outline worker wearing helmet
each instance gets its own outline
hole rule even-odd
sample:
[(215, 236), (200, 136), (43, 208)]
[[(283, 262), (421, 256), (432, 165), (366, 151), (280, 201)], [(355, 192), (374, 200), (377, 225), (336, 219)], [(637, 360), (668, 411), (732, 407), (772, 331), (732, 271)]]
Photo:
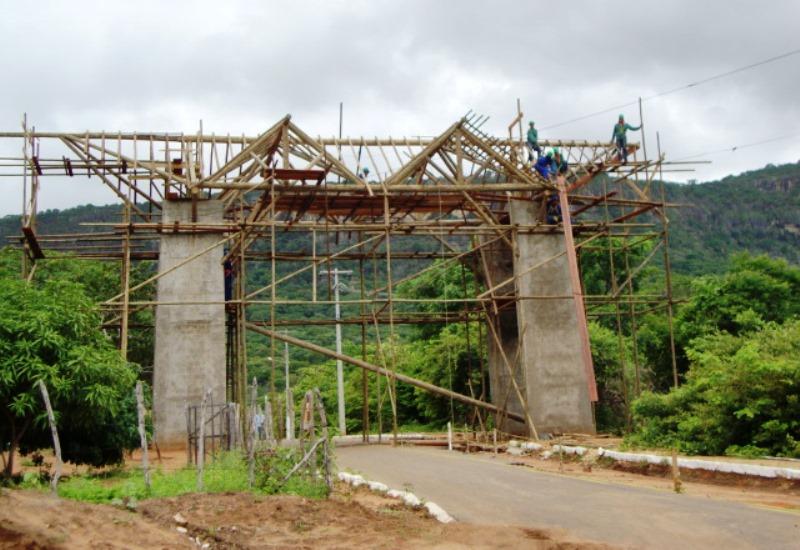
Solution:
[(614, 126), (612, 136), (612, 143), (616, 144), (618, 154), (618, 158), (623, 164), (627, 164), (627, 156), (628, 152), (627, 147), (627, 139), (626, 134), (627, 130), (635, 131), (640, 130), (641, 126), (634, 127), (626, 123), (624, 119), (624, 115), (620, 114), (617, 122)]
[(557, 174), (565, 174), (568, 169), (568, 163), (567, 161), (560, 152), (557, 147), (553, 149), (553, 157), (552, 155), (553, 163), (553, 172)]
[(538, 131), (536, 130), (534, 121), (529, 121), (529, 129), (527, 135), (527, 145), (529, 150), (529, 154), (528, 161), (531, 162), (533, 161), (533, 153), (536, 152), (537, 153), (537, 157), (541, 156), (541, 149), (538, 143)]
[(553, 155), (552, 151), (548, 151), (546, 155), (540, 155), (534, 167), (537, 172), (545, 179), (549, 179), (554, 172), (553, 161)]

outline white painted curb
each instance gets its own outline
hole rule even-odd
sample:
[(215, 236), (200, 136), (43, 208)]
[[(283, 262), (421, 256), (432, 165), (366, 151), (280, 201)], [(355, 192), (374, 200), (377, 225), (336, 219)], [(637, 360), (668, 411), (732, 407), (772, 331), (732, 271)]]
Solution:
[[(780, 468), (754, 464), (746, 464), (739, 462), (714, 461), (678, 457), (678, 467), (688, 469), (703, 470), (724, 473), (729, 473), (770, 478), (800, 479), (800, 469)], [(672, 458), (659, 455), (630, 453), (608, 450), (601, 448), (597, 451), (601, 455), (617, 460), (629, 462), (643, 462), (653, 464), (669, 465)]]
[[(700, 470), (723, 473), (729, 473), (769, 478), (781, 478), (795, 480), (800, 480), (800, 469), (773, 467), (755, 464), (748, 464), (739, 462), (717, 461), (678, 457), (678, 467), (693, 470)], [(598, 448), (598, 455), (610, 458), (617, 461), (663, 465), (671, 465), (671, 456), (622, 452)], [(583, 456), (589, 449), (582, 446), (573, 446), (553, 445), (550, 451), (542, 452), (542, 457), (547, 459), (560, 452), (569, 455)], [(515, 444), (527, 450), (537, 450), (538, 445), (529, 443)]]
[(425, 508), (430, 515), (442, 523), (450, 523), (456, 520), (438, 505), (432, 502), (423, 503), (417, 496), (410, 492), (390, 489), (385, 484), (378, 482), (365, 480), (362, 476), (345, 472), (338, 472), (338, 479), (355, 487), (367, 485), (371, 491), (383, 493), (390, 498), (395, 498), (401, 500), (408, 506), (416, 508), (422, 506)]
[[(747, 464), (740, 462), (725, 462), (678, 457), (678, 467), (688, 470), (702, 470), (714, 472), (771, 478), (800, 479), (800, 470), (792, 468), (776, 468), (772, 466), (764, 466), (760, 464)], [(600, 448), (596, 450), (598, 455), (624, 462), (633, 462), (668, 466), (673, 463), (670, 456), (634, 453), (626, 453)], [(582, 456), (590, 450), (586, 447), (567, 445), (553, 445), (549, 450), (545, 451), (540, 455), (546, 460), (560, 452), (564, 454)], [(539, 451), (545, 448), (537, 443), (523, 442), (512, 440), (507, 444), (513, 448), (518, 448), (524, 451)]]

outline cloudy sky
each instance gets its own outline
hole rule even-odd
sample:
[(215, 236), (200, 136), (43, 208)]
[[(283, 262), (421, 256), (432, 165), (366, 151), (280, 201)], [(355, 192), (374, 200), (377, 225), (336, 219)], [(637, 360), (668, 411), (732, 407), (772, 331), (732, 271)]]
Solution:
[[(40, 131), (195, 131), (201, 118), (206, 132), (258, 134), (288, 112), (308, 134), (332, 135), (338, 131), (338, 102), (344, 102), (344, 134), (355, 136), (436, 135), (470, 109), (492, 116), (486, 128), (500, 134), (515, 114), (515, 98), (520, 98), (527, 119), (535, 119), (542, 138), (609, 139), (618, 110), (638, 124), (638, 107), (630, 106), (568, 124), (561, 123), (800, 49), (800, 2), (777, 0), (761, 6), (746, 1), (581, 1), (559, 2), (489, 1), (249, 1), (16, 2), (0, 0), (0, 131), (18, 131), (23, 111)], [(772, 163), (797, 162), (800, 158), (800, 53), (644, 103), (646, 139), (654, 144), (657, 130), (668, 157), (713, 160), (692, 174), (673, 174), (673, 179), (706, 181)], [(45, 182), (41, 208), (62, 208), (77, 204), (114, 202), (97, 181), (92, 185), (66, 180)], [(20, 211), (20, 181), (1, 177), (0, 215)], [(0, 157), (19, 153), (20, 142), (0, 139)], [(783, 138), (732, 152), (695, 155), (773, 139)]]

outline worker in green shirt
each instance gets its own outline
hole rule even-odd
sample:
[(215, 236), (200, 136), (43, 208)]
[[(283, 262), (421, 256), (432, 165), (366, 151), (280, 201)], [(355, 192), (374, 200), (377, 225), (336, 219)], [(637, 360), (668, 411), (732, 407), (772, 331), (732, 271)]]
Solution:
[(618, 151), (618, 159), (622, 161), (623, 165), (627, 163), (627, 156), (628, 152), (627, 147), (627, 139), (626, 134), (627, 130), (635, 131), (640, 130), (641, 126), (634, 127), (626, 123), (622, 114), (620, 114), (617, 122), (614, 126), (612, 136), (612, 143), (615, 143)]
[(566, 174), (568, 167), (568, 162), (557, 147), (553, 149), (553, 172), (556, 174)]
[(534, 121), (529, 121), (529, 129), (527, 135), (527, 144), (529, 151), (529, 162), (533, 162), (533, 152), (537, 152), (537, 157), (541, 155), (541, 149), (538, 143), (538, 132), (535, 127)]

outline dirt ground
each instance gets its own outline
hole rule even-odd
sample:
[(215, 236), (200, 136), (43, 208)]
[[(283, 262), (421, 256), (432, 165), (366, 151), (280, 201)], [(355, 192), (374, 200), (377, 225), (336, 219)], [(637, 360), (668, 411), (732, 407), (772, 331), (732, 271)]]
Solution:
[(259, 496), (250, 494), (186, 495), (179, 497), (141, 502), (135, 512), (106, 505), (94, 505), (56, 498), (40, 492), (5, 489), (0, 496), (0, 549), (113, 548), (394, 548), (450, 549), (469, 548), (602, 549), (610, 546), (580, 541), (559, 532), (510, 527), (439, 523), (422, 512), (403, 507), (396, 501), (372, 494), (363, 489), (354, 490), (341, 485), (330, 500), (314, 500), (291, 496)]

